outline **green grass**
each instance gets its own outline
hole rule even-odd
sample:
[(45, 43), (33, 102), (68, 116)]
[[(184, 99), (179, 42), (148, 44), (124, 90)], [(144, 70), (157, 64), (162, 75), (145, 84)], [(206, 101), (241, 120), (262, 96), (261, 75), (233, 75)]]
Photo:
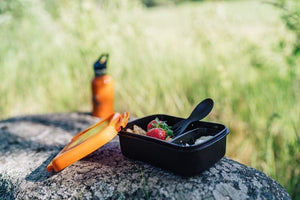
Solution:
[(91, 111), (90, 84), (93, 75), (92, 64), (102, 52), (110, 52), (109, 72), (115, 81), (115, 109), (120, 112), (127, 111), (138, 117), (155, 113), (166, 113), (179, 116), (187, 116), (196, 104), (206, 97), (212, 97), (215, 102), (215, 108), (207, 119), (226, 124), (232, 132), (228, 137), (227, 156), (264, 172), (282, 184), (295, 199), (300, 196), (300, 153), (300, 80), (299, 57), (291, 56), (295, 39), (292, 33), (287, 31), (280, 17), (280, 11), (270, 5), (255, 1), (231, 1), (186, 3), (175, 6), (169, 6), (147, 9), (134, 1), (88, 1), (72, 3), (65, 1), (49, 1), (32, 2), (28, 1), (0, 2), (0, 119), (17, 115), (56, 112)]

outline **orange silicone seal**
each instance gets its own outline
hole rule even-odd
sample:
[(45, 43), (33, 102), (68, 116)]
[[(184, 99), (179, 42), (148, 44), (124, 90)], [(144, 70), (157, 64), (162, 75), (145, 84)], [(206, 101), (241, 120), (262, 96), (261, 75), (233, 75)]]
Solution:
[(47, 167), (47, 171), (53, 170), (57, 172), (72, 164), (86, 156), (104, 145), (113, 139), (117, 135), (121, 128), (126, 126), (129, 118), (129, 113), (126, 112), (122, 114), (115, 113), (95, 124), (73, 137), (71, 141), (66, 145), (62, 151), (60, 151)]

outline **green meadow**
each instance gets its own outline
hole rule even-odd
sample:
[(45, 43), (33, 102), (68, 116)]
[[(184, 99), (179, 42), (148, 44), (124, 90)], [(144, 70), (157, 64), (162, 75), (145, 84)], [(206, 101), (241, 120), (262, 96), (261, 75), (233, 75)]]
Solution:
[(93, 76), (92, 65), (101, 53), (108, 52), (110, 56), (108, 72), (115, 80), (115, 110), (119, 112), (129, 111), (132, 116), (140, 117), (156, 113), (163, 113), (178, 116), (187, 117), (193, 108), (204, 98), (210, 97), (216, 102), (212, 113), (205, 119), (224, 124), (231, 130), (228, 136), (226, 156), (262, 171), (277, 181), (287, 189), (292, 198), (296, 199), (300, 196), (300, 56), (292, 54), (294, 44), (297, 39), (294, 34), (287, 29), (281, 17), (283, 11), (269, 4), (258, 1), (210, 1), (179, 3), (147, 8), (138, 1), (131, 0), (95, 1), (46, 1), (5, 1), (0, 3), (0, 119), (21, 115), (60, 112), (91, 112), (91, 97), (90, 82)]

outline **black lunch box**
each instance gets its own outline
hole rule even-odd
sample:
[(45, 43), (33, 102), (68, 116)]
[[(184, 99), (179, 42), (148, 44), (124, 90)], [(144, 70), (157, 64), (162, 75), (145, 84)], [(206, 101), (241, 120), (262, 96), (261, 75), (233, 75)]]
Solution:
[[(156, 115), (152, 115), (137, 119), (128, 123), (126, 127), (122, 129), (119, 133), (120, 144), (123, 155), (129, 158), (139, 160), (171, 171), (177, 174), (185, 176), (190, 176), (198, 174), (207, 169), (220, 160), (225, 155), (226, 147), (226, 137), (229, 131), (224, 125), (215, 123), (199, 121), (192, 123), (187, 129), (184, 134), (169, 142), (146, 136), (128, 132), (125, 132), (127, 128), (133, 129), (133, 125), (136, 125), (146, 130), (149, 122), (157, 117), (171, 126), (183, 119), (167, 115), (160, 114)], [(202, 136), (207, 136), (210, 135), (213, 137), (204, 142), (198, 144), (194, 144), (196, 139)]]

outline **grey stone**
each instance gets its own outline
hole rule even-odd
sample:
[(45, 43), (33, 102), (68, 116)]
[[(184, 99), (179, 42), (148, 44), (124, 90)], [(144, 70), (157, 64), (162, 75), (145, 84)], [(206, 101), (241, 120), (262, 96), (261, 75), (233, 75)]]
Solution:
[(85, 113), (67, 113), (65, 114), (56, 114), (14, 117), (0, 122), (0, 199), (290, 199), (285, 189), (276, 182), (263, 173), (225, 157), (209, 169), (196, 176), (185, 178), (142, 162), (129, 159), (122, 155), (117, 137), (109, 143), (81, 160), (66, 168), (59, 173), (47, 172), (46, 167), (52, 159), (69, 141), (75, 134), (95, 123), (99, 120)]

